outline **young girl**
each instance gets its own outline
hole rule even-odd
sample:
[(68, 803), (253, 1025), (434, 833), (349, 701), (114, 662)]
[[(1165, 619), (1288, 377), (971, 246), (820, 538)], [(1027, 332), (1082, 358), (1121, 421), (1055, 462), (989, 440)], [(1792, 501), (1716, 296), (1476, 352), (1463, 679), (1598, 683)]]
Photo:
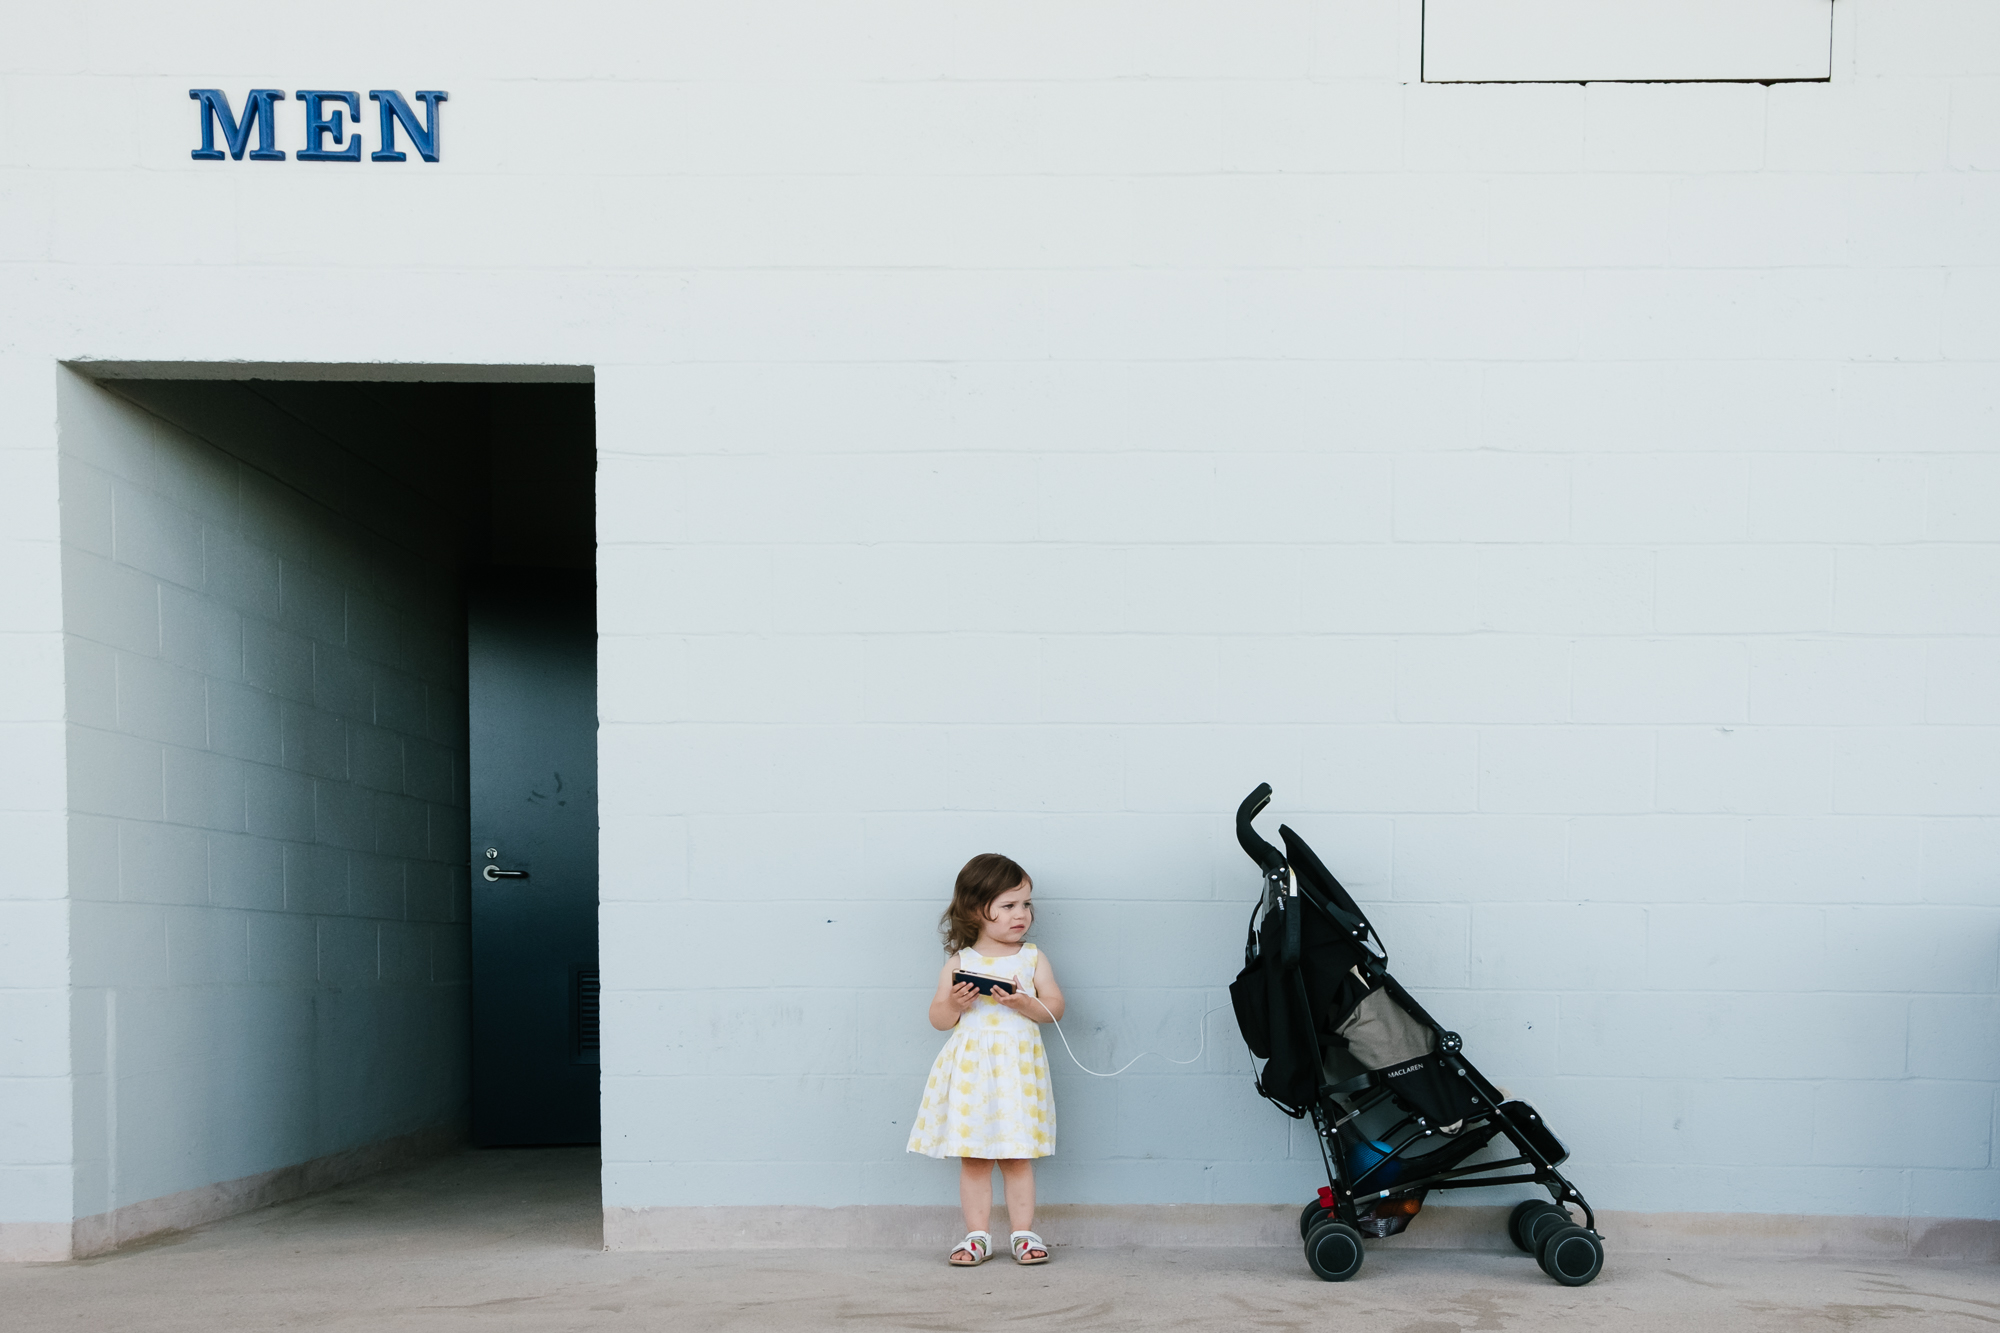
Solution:
[[(1010, 1245), (1018, 1264), (1041, 1264), (1049, 1259), (1048, 1247), (1032, 1228), (1034, 1205), (1032, 1159), (1053, 1153), (1055, 1120), (1048, 1064), (1038, 1024), (1060, 1018), (1066, 1006), (1047, 957), (1023, 940), (1033, 920), (1031, 880), (1016, 862), (997, 854), (982, 854), (971, 859), (958, 875), (951, 903), (939, 922), (948, 956), (928, 1013), (933, 1028), (953, 1033), (935, 1060), (907, 1147), (934, 1158), (961, 1158), (960, 1197), (968, 1233), (949, 1256), (954, 1266), (976, 1266), (991, 1256), (990, 1216), (993, 1168), (999, 1166), (1012, 1231)], [(954, 983), (955, 971), (1002, 979), (1010, 985), (984, 994), (972, 983)]]

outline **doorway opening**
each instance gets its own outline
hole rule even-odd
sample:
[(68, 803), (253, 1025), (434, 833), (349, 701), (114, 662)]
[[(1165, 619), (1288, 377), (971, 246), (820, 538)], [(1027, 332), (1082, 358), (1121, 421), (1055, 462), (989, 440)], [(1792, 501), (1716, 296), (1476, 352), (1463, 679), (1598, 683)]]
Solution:
[(74, 1028), (104, 1055), (76, 1092), (77, 1214), (98, 1221), (97, 1251), (322, 1186), (451, 1144), (544, 1145), (597, 1142), (596, 991), (595, 460), (593, 391), (589, 369), (379, 368), (95, 365), (64, 372), (60, 395), (66, 684), (70, 705)]

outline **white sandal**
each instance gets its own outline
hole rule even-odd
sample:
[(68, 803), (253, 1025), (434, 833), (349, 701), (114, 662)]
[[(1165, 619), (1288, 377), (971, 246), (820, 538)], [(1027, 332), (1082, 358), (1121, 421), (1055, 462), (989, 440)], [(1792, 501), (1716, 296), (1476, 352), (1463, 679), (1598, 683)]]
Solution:
[[(1013, 1231), (1010, 1235), (1010, 1244), (1016, 1263), (1026, 1266), (1049, 1262), (1050, 1254), (1048, 1246), (1039, 1235), (1032, 1231)], [(1030, 1251), (1041, 1251), (1041, 1257), (1036, 1258), (1027, 1257)]]
[(991, 1234), (985, 1231), (970, 1231), (951, 1253), (951, 1257), (963, 1251), (973, 1257), (969, 1263), (960, 1263), (950, 1258), (951, 1266), (962, 1267), (976, 1267), (991, 1257)]

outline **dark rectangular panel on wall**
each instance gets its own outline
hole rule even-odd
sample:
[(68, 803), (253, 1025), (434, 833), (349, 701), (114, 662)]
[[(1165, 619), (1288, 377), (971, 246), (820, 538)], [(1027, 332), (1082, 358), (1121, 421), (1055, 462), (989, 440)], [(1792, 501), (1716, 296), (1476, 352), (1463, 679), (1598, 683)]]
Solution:
[(480, 578), (468, 595), (468, 693), (470, 720), (473, 1008), (473, 1138), (480, 1145), (585, 1143), (599, 1140), (599, 1091), (596, 1055), (597, 901), (597, 781), (594, 592), (590, 573), (494, 569)]

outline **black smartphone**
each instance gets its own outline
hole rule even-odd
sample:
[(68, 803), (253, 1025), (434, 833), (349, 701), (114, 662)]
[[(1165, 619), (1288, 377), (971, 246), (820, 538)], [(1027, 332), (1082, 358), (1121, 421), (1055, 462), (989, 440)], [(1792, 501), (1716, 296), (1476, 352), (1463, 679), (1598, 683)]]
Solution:
[(1006, 994), (1012, 994), (1016, 988), (1013, 983), (1003, 979), (964, 971), (956, 971), (953, 977), (953, 984), (972, 984), (983, 994), (990, 995), (997, 991)]

